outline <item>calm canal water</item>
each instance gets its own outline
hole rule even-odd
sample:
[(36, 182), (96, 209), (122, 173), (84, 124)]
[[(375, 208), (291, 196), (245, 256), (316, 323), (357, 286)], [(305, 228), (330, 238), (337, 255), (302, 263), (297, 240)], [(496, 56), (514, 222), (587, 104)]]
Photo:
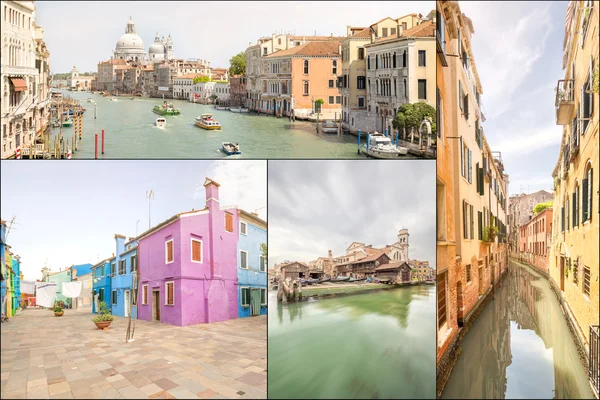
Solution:
[(593, 398), (584, 369), (579, 360), (577, 351), (557, 300), (548, 282), (530, 267), (511, 261), (507, 275), (496, 292), (495, 299), (490, 301), (463, 340), (462, 352), (442, 394), (442, 398), (548, 398), (566, 399)]
[[(94, 157), (94, 133), (99, 133), (99, 149), (101, 129), (105, 130), (105, 153), (103, 157), (99, 150), (99, 158), (191, 158), (210, 159), (226, 157), (220, 150), (222, 141), (231, 141), (240, 144), (242, 154), (232, 157), (261, 159), (274, 158), (366, 158), (357, 154), (357, 138), (351, 135), (317, 134), (315, 130), (315, 124), (301, 121), (291, 122), (286, 118), (278, 118), (248, 114), (238, 114), (227, 111), (219, 111), (208, 105), (195, 104), (180, 100), (168, 100), (181, 110), (181, 116), (167, 117), (167, 126), (164, 130), (153, 126), (158, 115), (152, 112), (153, 105), (162, 104), (162, 99), (134, 98), (120, 97), (117, 102), (112, 102), (101, 96), (83, 92), (74, 92), (62, 91), (67, 96), (83, 101), (83, 105), (87, 110), (83, 118), (83, 140), (73, 158), (84, 158), (89, 159)], [(194, 125), (194, 118), (203, 113), (211, 113), (222, 125), (222, 131), (206, 131)], [(88, 97), (97, 101), (97, 119), (94, 119), (94, 104), (85, 102)], [(64, 128), (64, 137), (70, 139), (73, 134), (73, 127)], [(54, 127), (50, 132), (53, 136), (59, 129)]]
[(275, 292), (269, 293), (269, 304), (274, 304), (269, 313), (268, 348), (268, 398), (435, 398), (435, 288), (431, 286), (417, 286), (342, 297), (281, 305), (277, 305)]

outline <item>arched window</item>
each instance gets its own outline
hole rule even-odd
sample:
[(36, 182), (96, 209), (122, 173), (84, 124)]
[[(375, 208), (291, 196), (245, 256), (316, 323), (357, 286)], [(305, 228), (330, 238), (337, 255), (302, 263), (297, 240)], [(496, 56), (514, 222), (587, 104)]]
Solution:
[(403, 62), (403, 67), (407, 67), (407, 54), (406, 50), (404, 50), (402, 58)]
[(592, 215), (593, 189), (592, 185), (593, 179), (593, 172), (592, 165), (591, 161), (588, 161), (585, 168), (584, 177), (581, 184), (582, 208), (582, 224), (592, 219)]
[(304, 60), (304, 74), (309, 74), (309, 60)]
[(406, 78), (404, 78), (403, 82), (404, 98), (407, 98), (407, 85)]
[(332, 65), (332, 73), (333, 75), (337, 75), (337, 60), (333, 60)]
[(573, 227), (575, 227), (579, 225), (579, 204), (580, 190), (579, 185), (580, 187), (578, 180), (576, 180), (574, 190), (572, 194), (572, 221)]
[(393, 54), (393, 68), (396, 68), (396, 60), (397, 56), (395, 51)]
[(370, 69), (371, 64), (370, 63), (370, 54), (367, 58), (367, 69), (370, 70), (371, 68)]
[(376, 92), (378, 96), (379, 94), (379, 82), (377, 79), (376, 84)]

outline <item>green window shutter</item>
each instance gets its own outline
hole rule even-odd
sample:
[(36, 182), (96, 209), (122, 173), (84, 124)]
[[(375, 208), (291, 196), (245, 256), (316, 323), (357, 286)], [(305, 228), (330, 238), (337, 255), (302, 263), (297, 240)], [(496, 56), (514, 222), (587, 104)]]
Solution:
[(464, 146), (463, 141), (461, 136), (460, 142), (461, 150), (461, 173), (464, 178), (465, 175), (465, 161)]
[(463, 108), (463, 95), (462, 84), (460, 80), (459, 81), (459, 104), (461, 111)]
[(588, 191), (588, 220), (592, 220), (592, 213), (593, 209), (592, 205), (593, 201), (592, 202), (593, 196), (592, 197), (593, 191), (593, 183), (592, 176), (593, 172), (591, 168), (590, 168), (588, 172), (588, 186), (589, 184)]
[(577, 201), (576, 192), (572, 193), (572, 225), (573, 227), (577, 226), (577, 219), (576, 221), (577, 215), (577, 208), (576, 210)]
[(472, 183), (472, 154), (471, 150), (468, 150), (468, 182), (471, 183)]
[(468, 238), (467, 223), (467, 205), (465, 200), (463, 200), (463, 235), (464, 239), (467, 239)]
[(481, 211), (478, 211), (478, 239), (481, 240), (482, 240), (483, 219), (483, 215)]
[(470, 239), (473, 239), (474, 237), (474, 221), (473, 216), (474, 214), (472, 205), (470, 205)]
[(565, 211), (564, 207), (561, 207), (561, 232), (564, 232), (565, 226)]

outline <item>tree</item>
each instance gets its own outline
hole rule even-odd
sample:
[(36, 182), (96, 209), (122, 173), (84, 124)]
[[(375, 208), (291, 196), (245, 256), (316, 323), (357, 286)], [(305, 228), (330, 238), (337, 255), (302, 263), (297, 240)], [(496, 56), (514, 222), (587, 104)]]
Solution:
[(195, 78), (194, 77), (193, 83), (195, 84), (199, 82), (209, 82), (210, 80), (211, 79), (207, 76), (199, 76)]
[(229, 71), (230, 75), (241, 75), (245, 74), (246, 70), (246, 66), (245, 51), (244, 53), (243, 51), (233, 56), (230, 60), (230, 67)]
[(262, 242), (260, 246), (262, 254), (265, 259), (266, 261), (267, 259), (268, 252), (267, 248), (267, 244), (263, 243)]
[(405, 129), (410, 132), (412, 130), (418, 130), (425, 117), (431, 118), (431, 124), (432, 134), (436, 134), (436, 121), (437, 116), (435, 108), (424, 102), (420, 102), (412, 104), (408, 103), (401, 106), (392, 122), (394, 129)]
[(539, 203), (534, 206), (533, 210), (533, 214), (536, 215), (540, 213), (542, 211), (553, 206), (553, 202), (551, 201), (544, 203)]

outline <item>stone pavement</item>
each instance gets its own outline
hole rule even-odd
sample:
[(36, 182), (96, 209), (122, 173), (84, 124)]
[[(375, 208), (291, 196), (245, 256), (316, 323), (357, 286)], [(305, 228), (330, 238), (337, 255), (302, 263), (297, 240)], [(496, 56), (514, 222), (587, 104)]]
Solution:
[(135, 321), (134, 342), (125, 343), (128, 319), (116, 317), (108, 330), (98, 330), (91, 320), (93, 314), (66, 309), (63, 317), (55, 317), (51, 310), (28, 309), (1, 325), (1, 399), (34, 398), (95, 398), (99, 399), (136, 398), (266, 398), (267, 384), (266, 339), (267, 335), (266, 316), (238, 319), (217, 323), (178, 327), (155, 322)]

